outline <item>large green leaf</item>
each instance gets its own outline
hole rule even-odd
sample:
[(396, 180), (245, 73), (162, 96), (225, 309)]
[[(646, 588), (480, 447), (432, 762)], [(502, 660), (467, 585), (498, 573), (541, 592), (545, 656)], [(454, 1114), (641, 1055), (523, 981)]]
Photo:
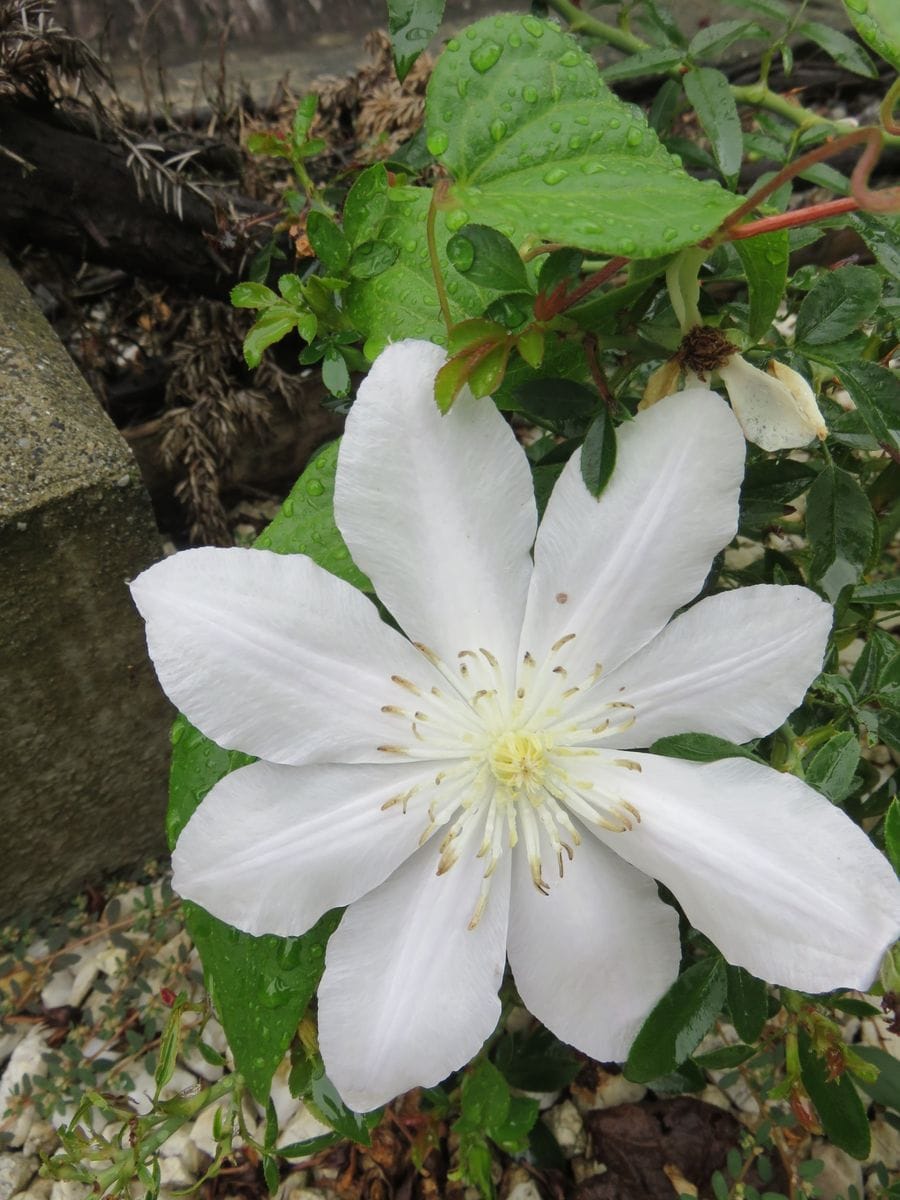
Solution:
[[(346, 308), (354, 325), (366, 335), (365, 352), (370, 359), (375, 357), (389, 341), (404, 338), (422, 338), (446, 345), (447, 334), (434, 284), (426, 237), (426, 220), (432, 194), (431, 189), (401, 185), (388, 189), (386, 202), (380, 212), (372, 204), (367, 211), (367, 236), (395, 247), (399, 253), (393, 264), (374, 278), (354, 280), (344, 294)], [(445, 279), (452, 317), (456, 322), (482, 313), (496, 293), (477, 287), (452, 267), (445, 250), (449, 237), (466, 222), (452, 219), (459, 214), (437, 213), (436, 237), (442, 274)]]
[(670, 1072), (687, 1058), (711, 1026), (726, 1000), (727, 988), (726, 966), (720, 955), (711, 956), (687, 968), (675, 981), (649, 1014), (633, 1043), (624, 1070), (626, 1077), (637, 1082), (647, 1082)]
[[(327, 913), (312, 930), (298, 938), (253, 937), (224, 924), (193, 903), (185, 904), (186, 925), (202, 959), (207, 985), (234, 1055), (236, 1066), (259, 1101), (265, 1101), (273, 1075), (318, 984), (324, 961), (324, 945), (339, 920), (339, 912)], [(305, 553), (325, 569), (358, 587), (369, 587), (367, 579), (358, 571), (335, 525), (333, 515), (333, 489), (338, 443), (332, 443), (317, 454), (293, 489), (276, 518), (258, 540), (257, 545), (281, 553)], [(167, 832), (172, 846), (198, 804), (220, 778), (252, 761), (251, 757), (218, 747), (180, 716), (174, 725)]]
[(762, 340), (769, 330), (785, 291), (789, 254), (789, 241), (787, 231), (782, 230), (735, 242), (734, 247), (745, 269), (748, 286), (750, 308), (749, 321), (749, 332), (754, 341)]
[(858, 1159), (866, 1158), (872, 1145), (866, 1110), (849, 1075), (843, 1073), (831, 1079), (825, 1060), (816, 1053), (805, 1030), (801, 1029), (798, 1038), (802, 1081), (815, 1106), (826, 1135), (836, 1146)]
[(473, 221), (491, 225), (508, 234), (565, 243), (595, 252), (645, 258), (670, 253), (712, 234), (740, 201), (713, 181), (700, 182), (690, 177), (666, 151), (640, 112), (618, 100), (601, 81), (594, 60), (555, 24), (530, 16), (508, 14), (482, 19), (448, 42), (429, 83), (426, 112), (429, 148), (454, 179), (447, 202)]
[(840, 468), (828, 464), (810, 488), (807, 500), (806, 528), (811, 549), (810, 576), (818, 584), (833, 603), (844, 587), (858, 581), (871, 556), (877, 529), (875, 517), (865, 493), (854, 476)]
[(844, 7), (860, 37), (896, 69), (900, 72), (900, 11), (895, 0), (844, 0)]

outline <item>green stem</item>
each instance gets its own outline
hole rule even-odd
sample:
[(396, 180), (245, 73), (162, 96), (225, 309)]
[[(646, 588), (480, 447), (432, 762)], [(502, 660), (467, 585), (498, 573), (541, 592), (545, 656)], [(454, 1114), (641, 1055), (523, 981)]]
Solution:
[(572, 32), (585, 34), (594, 37), (626, 53), (636, 53), (650, 48), (648, 43), (628, 32), (601, 21), (585, 13), (569, 0), (547, 0), (548, 7), (554, 10), (567, 21)]
[[(183, 1103), (182, 1110), (179, 1114), (165, 1118), (146, 1136), (140, 1138), (137, 1145), (144, 1159), (153, 1154), (188, 1121), (210, 1104), (232, 1091), (239, 1093), (244, 1081), (236, 1074), (229, 1074)], [(127, 1161), (133, 1161), (134, 1152), (130, 1147), (123, 1151), (118, 1161), (96, 1177), (94, 1192), (101, 1196), (122, 1179), (122, 1170)]]
[(434, 189), (426, 220), (426, 238), (435, 289), (437, 294), (443, 319), (448, 332), (452, 329), (453, 323), (448, 297), (441, 270), (436, 238), (436, 220), (438, 203), (446, 191), (446, 181), (440, 181)]
[[(840, 132), (846, 128), (839, 123), (792, 102), (768, 87), (764, 80), (748, 85), (730, 85), (731, 92), (737, 102), (768, 110), (782, 117), (802, 130), (820, 125)], [(567, 21), (571, 31), (595, 38), (627, 54), (638, 53), (652, 48), (649, 43), (631, 33), (607, 24), (582, 11), (570, 0), (546, 0), (548, 6)], [(670, 78), (678, 78), (688, 64), (682, 63), (665, 72)], [(892, 124), (884, 141), (891, 144), (900, 144), (900, 139), (890, 136), (895, 130)]]

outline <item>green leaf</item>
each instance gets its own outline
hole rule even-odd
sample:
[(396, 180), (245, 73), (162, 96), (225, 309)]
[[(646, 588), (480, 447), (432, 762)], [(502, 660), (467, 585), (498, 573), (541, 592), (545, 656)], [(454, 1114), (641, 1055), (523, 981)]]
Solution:
[(895, 871), (900, 875), (900, 801), (895, 796), (892, 800), (884, 819), (884, 838), (887, 855)]
[(460, 1102), (462, 1123), (469, 1128), (483, 1130), (491, 1137), (493, 1129), (502, 1127), (508, 1116), (510, 1103), (509, 1086), (498, 1069), (488, 1059), (481, 1059), (463, 1078)]
[(854, 227), (882, 267), (896, 279), (900, 279), (900, 221), (890, 215), (860, 212), (848, 214), (849, 223)]
[(860, 37), (898, 71), (900, 71), (900, 13), (895, 0), (844, 0), (844, 8)]
[(380, 1109), (368, 1114), (359, 1114), (347, 1108), (333, 1085), (322, 1068), (313, 1072), (311, 1088), (305, 1097), (305, 1102), (316, 1115), (342, 1137), (358, 1144), (367, 1145), (371, 1144), (370, 1130), (380, 1117)]
[(727, 981), (725, 963), (719, 955), (712, 956), (691, 966), (680, 975), (650, 1013), (633, 1043), (624, 1071), (626, 1077), (636, 1082), (646, 1082), (669, 1073), (687, 1058), (710, 1027), (723, 1006), (726, 997)]
[(395, 66), (398, 79), (402, 82), (420, 54), (424, 51), (441, 24), (444, 10), (444, 0), (388, 0), (388, 21), (392, 44)]
[(866, 426), (878, 443), (890, 450), (900, 451), (900, 381), (894, 373), (876, 363), (858, 360), (834, 365), (836, 373), (851, 397)]
[(429, 147), (453, 177), (445, 203), (465, 212), (469, 220), (493, 226), (520, 243), (527, 238), (540, 238), (597, 252), (645, 258), (673, 252), (712, 233), (739, 201), (712, 181), (698, 182), (681, 169), (640, 115), (614, 97), (600, 79), (594, 60), (554, 24), (534, 17), (508, 14), (479, 21), (447, 45), (430, 80), (426, 109)]
[(511, 396), (497, 404), (502, 410), (522, 413), (535, 424), (567, 438), (582, 436), (597, 410), (598, 396), (587, 387), (566, 379), (539, 378), (528, 380), (515, 388)]
[(750, 305), (749, 326), (750, 337), (755, 341), (760, 341), (767, 334), (785, 291), (789, 254), (789, 240), (787, 231), (783, 230), (736, 241), (734, 247), (743, 265), (747, 279)]
[(866, 1110), (849, 1075), (845, 1073), (830, 1082), (825, 1061), (813, 1051), (807, 1032), (801, 1028), (799, 1032), (799, 1050), (802, 1081), (816, 1109), (826, 1135), (835, 1145), (857, 1159), (865, 1159), (870, 1152), (871, 1140)]
[[(390, 341), (402, 338), (420, 338), (446, 344), (447, 334), (434, 284), (425, 236), (426, 219), (431, 197), (430, 189), (399, 186), (390, 189), (391, 200), (385, 202), (384, 214), (376, 226), (369, 225), (365, 231), (368, 239), (386, 242), (397, 250), (397, 258), (389, 268), (372, 279), (354, 279), (344, 295), (347, 312), (355, 327), (366, 334), (365, 354), (371, 359)], [(436, 237), (442, 274), (447, 278), (451, 316), (455, 323), (482, 314), (494, 294), (476, 286), (452, 269), (444, 248), (449, 237), (444, 215), (439, 211), (436, 222)], [(345, 230), (349, 227), (345, 209)]]
[(540, 1108), (538, 1100), (523, 1096), (511, 1096), (507, 1117), (503, 1123), (492, 1128), (490, 1132), (491, 1138), (501, 1149), (510, 1154), (523, 1153), (528, 1147), (528, 1135), (538, 1119)]
[(900, 579), (886, 579), (874, 583), (861, 585), (854, 589), (851, 601), (855, 604), (870, 605), (878, 607), (891, 607), (900, 603)]
[(235, 285), (230, 292), (230, 302), (234, 307), (243, 308), (265, 308), (278, 302), (278, 295), (270, 288), (261, 283), (248, 281)]
[(824, 794), (834, 803), (839, 803), (846, 799), (853, 789), (855, 773), (859, 763), (861, 750), (857, 734), (848, 731), (836, 734), (816, 751), (804, 768), (804, 779), (808, 784)]
[(341, 398), (345, 397), (349, 394), (351, 383), (350, 373), (345, 359), (342, 353), (335, 346), (329, 346), (325, 351), (322, 361), (322, 379), (329, 392), (336, 397)]
[(358, 244), (352, 252), (349, 263), (349, 273), (354, 279), (365, 280), (374, 278), (384, 273), (399, 257), (399, 247), (384, 240), (375, 239)]
[(263, 1104), (268, 1095), (271, 1080), (294, 1035), (299, 1022), (314, 993), (323, 970), (325, 944), (340, 920), (340, 912), (329, 912), (303, 937), (285, 939), (269, 935), (257, 938), (227, 926), (193, 903), (185, 902), (185, 924), (203, 962), (205, 982), (232, 1051), (237, 1071), (245, 1078), (255, 1098)]
[(870, 631), (863, 648), (852, 668), (850, 675), (850, 682), (860, 698), (870, 697), (879, 691), (886, 676), (889, 680), (893, 674), (893, 667), (898, 655), (897, 643), (892, 635), (886, 631), (876, 628)]
[(550, 1092), (559, 1090), (568, 1085), (579, 1072), (582, 1063), (548, 1029), (541, 1028), (530, 1034), (507, 1033), (500, 1039), (495, 1052), (495, 1064), (511, 1087), (534, 1092)]
[(313, 93), (308, 93), (299, 101), (292, 124), (292, 145), (296, 151), (305, 145), (315, 114), (317, 106), (317, 96)]
[(243, 353), (245, 361), (250, 368), (257, 367), (264, 351), (270, 345), (279, 341), (294, 328), (297, 322), (297, 316), (293, 309), (279, 302), (264, 309), (245, 336), (243, 344)]
[(387, 171), (383, 163), (376, 163), (360, 173), (346, 196), (343, 215), (344, 234), (353, 247), (374, 237), (377, 233), (387, 212), (389, 185)]
[(826, 346), (850, 335), (875, 312), (881, 298), (882, 285), (880, 277), (872, 269), (856, 266), (846, 266), (823, 274), (804, 299), (798, 312), (795, 334), (797, 342), (813, 346)]
[(740, 171), (743, 154), (743, 135), (735, 101), (727, 77), (716, 68), (702, 67), (688, 72), (683, 79), (685, 92), (710, 142), (714, 157), (722, 174), (729, 183), (733, 185)]
[(735, 1044), (722, 1047), (716, 1050), (694, 1056), (693, 1060), (702, 1070), (723, 1070), (740, 1065), (755, 1055), (757, 1051), (755, 1047), (742, 1044)]
[(452, 265), (471, 282), (479, 286), (498, 291), (518, 291), (527, 289), (528, 282), (524, 263), (510, 240), (496, 230), (484, 225), (467, 224), (447, 241), (446, 250), (447, 256)]
[(813, 581), (819, 584), (829, 599), (834, 603), (844, 587), (856, 583), (870, 558), (877, 533), (877, 525), (870, 503), (855, 477), (830, 463), (821, 472), (809, 491), (807, 501), (806, 528), (812, 552), (810, 574)]
[(822, 48), (839, 65), (850, 71), (868, 78), (878, 78), (878, 70), (869, 55), (853, 40), (836, 28), (814, 21), (808, 21), (797, 25), (795, 33), (809, 39)]
[(600, 73), (602, 78), (607, 84), (630, 79), (665, 74), (682, 63), (683, 52), (677, 47), (647, 49), (630, 55), (622, 61), (605, 68)]
[(768, 989), (766, 983), (742, 968), (729, 964), (726, 968), (727, 976), (727, 1001), (733, 1024), (739, 1036), (747, 1043), (757, 1042), (768, 1016)]
[(877, 1068), (879, 1073), (877, 1079), (872, 1081), (857, 1078), (857, 1084), (876, 1102), (895, 1112), (900, 1112), (900, 1061), (888, 1052), (878, 1047), (863, 1045), (853, 1045), (853, 1053), (867, 1063)]
[(770, 32), (757, 23), (740, 20), (730, 20), (710, 24), (699, 30), (688, 45), (688, 54), (691, 59), (714, 58), (736, 42), (743, 39), (770, 39)]
[(616, 462), (616, 433), (609, 410), (604, 408), (587, 429), (581, 455), (581, 475), (587, 489), (595, 497), (599, 497), (611, 477)]
[(309, 240), (316, 255), (329, 273), (340, 275), (347, 265), (350, 255), (350, 245), (345, 235), (330, 218), (321, 212), (314, 210), (308, 214), (306, 230)]
[(697, 762), (710, 762), (733, 757), (747, 758), (753, 761), (761, 761), (751, 750), (719, 737), (702, 733), (685, 733), (660, 738), (651, 745), (650, 752)]
[(755, 531), (782, 518), (786, 506), (809, 487), (817, 477), (816, 472), (806, 463), (799, 463), (789, 459), (766, 459), (751, 464), (746, 471), (741, 492), (741, 531)]

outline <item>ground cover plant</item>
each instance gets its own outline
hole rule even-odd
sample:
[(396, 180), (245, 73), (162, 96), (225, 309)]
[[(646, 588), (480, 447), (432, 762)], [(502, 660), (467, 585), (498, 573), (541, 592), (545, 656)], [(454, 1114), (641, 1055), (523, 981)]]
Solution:
[[(703, 1182), (716, 1197), (813, 1194), (790, 1151), (796, 1130), (815, 1130), (860, 1160), (870, 1153), (869, 1102), (897, 1112), (897, 1062), (882, 1049), (848, 1044), (844, 1019), (896, 1011), (900, 828), (896, 538), (900, 509), (900, 385), (896, 379), (899, 192), (869, 183), (880, 146), (898, 138), (893, 84), (871, 127), (833, 121), (768, 87), (776, 56), (788, 72), (796, 34), (867, 78), (900, 66), (900, 38), (889, 6), (847, 7), (861, 44), (774, 0), (746, 0), (747, 20), (714, 23), (688, 39), (661, 6), (646, 0), (617, 10), (612, 24), (559, 0), (555, 20), (522, 11), (484, 18), (449, 39), (428, 83), (424, 129), (389, 158), (320, 185), (306, 166), (324, 147), (314, 134), (315, 96), (301, 103), (288, 132), (256, 135), (252, 152), (281, 159), (295, 180), (284, 194), (284, 222), (302, 223), (311, 256), (289, 271), (273, 240), (231, 297), (256, 315), (242, 348), (251, 368), (275, 342), (295, 347), (342, 406), (365, 370), (343, 439), (317, 454), (254, 549), (194, 550), (163, 562), (134, 584), (161, 683), (185, 714), (174, 727), (169, 833), (186, 919), (235, 1068), (200, 1094), (160, 1101), (146, 1117), (121, 1116), (121, 1134), (99, 1147), (83, 1108), (53, 1169), (120, 1191), (135, 1179), (158, 1191), (158, 1140), (227, 1094), (214, 1172), (230, 1149), (245, 1092), (265, 1107), (275, 1069), (291, 1054), (291, 1087), (334, 1131), (298, 1145), (280, 1147), (274, 1106), (256, 1148), (273, 1191), (281, 1163), (308, 1159), (342, 1138), (369, 1144), (385, 1107), (402, 1115), (420, 1165), (452, 1130), (455, 1178), (491, 1196), (497, 1154), (553, 1164), (534, 1094), (567, 1086), (579, 1069), (569, 1045), (663, 1096), (702, 1089), (711, 1070), (746, 1079), (760, 1101), (742, 1150)], [(390, 8), (398, 73), (405, 74), (441, 20), (437, 4)], [(849, 225), (867, 259), (796, 266), (796, 252)], [(155, 1077), (161, 1090), (178, 1060), (183, 1016), (198, 1000), (173, 993)], [(738, 42), (757, 48), (759, 80), (733, 85), (718, 64)], [(660, 83), (648, 115), (615, 97), (615, 84), (648, 74)], [(601, 73), (588, 50), (600, 41), (623, 54)], [(540, 1021), (514, 1033), (505, 1020), (521, 1003)], [(847, 148), (860, 154), (847, 174), (829, 162)], [(797, 190), (807, 179), (833, 195), (811, 201)], [(419, 1086), (414, 1112), (390, 1104)], [(753, 162), (766, 168), (747, 189), (740, 180)]]

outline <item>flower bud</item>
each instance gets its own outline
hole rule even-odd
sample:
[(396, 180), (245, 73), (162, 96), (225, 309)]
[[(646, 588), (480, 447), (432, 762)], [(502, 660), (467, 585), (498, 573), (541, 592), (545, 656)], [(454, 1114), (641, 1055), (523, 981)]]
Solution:
[(735, 414), (747, 439), (767, 451), (772, 451), (805, 446), (815, 437), (826, 438), (827, 429), (818, 409), (811, 387), (798, 373), (772, 359), (769, 373), (754, 367), (736, 353), (719, 371)]

